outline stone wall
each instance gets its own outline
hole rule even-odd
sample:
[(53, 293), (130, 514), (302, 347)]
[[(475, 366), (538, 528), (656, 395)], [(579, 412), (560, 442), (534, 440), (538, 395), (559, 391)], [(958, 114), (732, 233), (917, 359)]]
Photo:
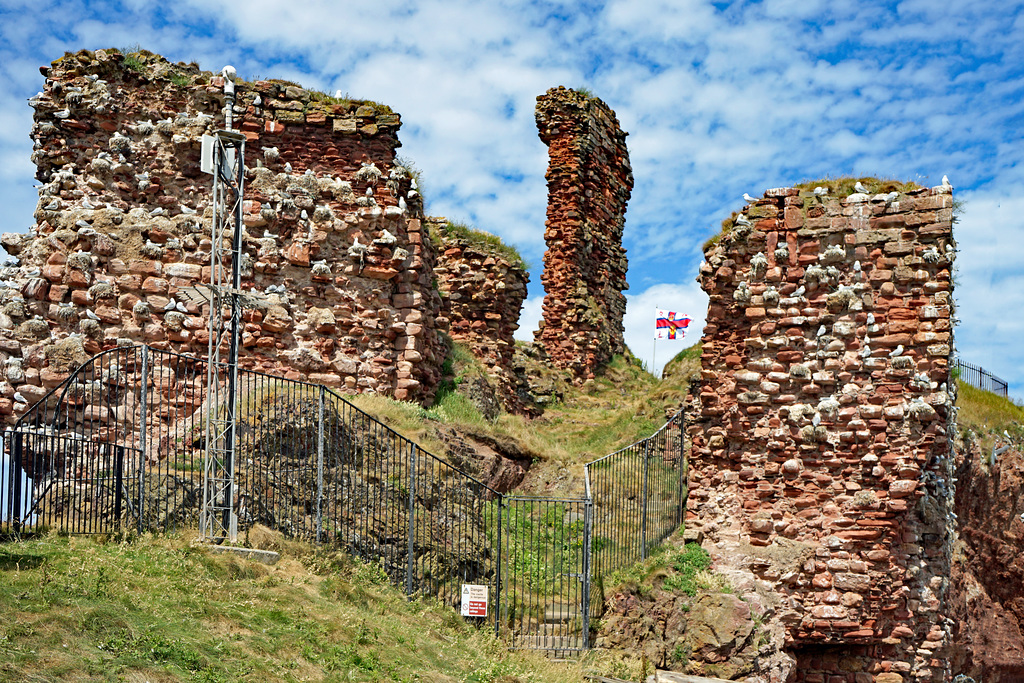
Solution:
[(947, 391), (951, 347), (952, 194), (948, 185), (931, 189), (891, 187), (883, 194), (818, 195), (790, 187), (767, 191), (707, 251), (698, 279), (711, 298), (703, 341), (702, 374), (689, 428), (692, 444), (687, 525), (703, 532), (718, 562), (747, 568), (780, 596), (775, 618), (785, 625), (785, 647), (795, 659), (795, 680), (811, 682), (943, 680), (950, 623), (944, 611), (951, 543), (951, 395)]
[[(200, 137), (223, 127), (223, 79), (192, 65), (176, 64), (142, 51), (128, 61), (114, 50), (69, 54), (43, 69), (44, 90), (30, 101), (35, 110), (33, 158), (42, 187), (31, 235), (4, 234), (3, 246), (20, 260), (0, 273), (7, 286), (0, 293), (0, 352), (25, 370), (2, 385), (0, 413), (16, 416), (59, 377), (39, 380), (47, 364), (33, 349), (76, 334), (89, 354), (125, 343), (147, 343), (159, 348), (203, 355), (208, 351), (207, 308), (185, 303), (175, 294), (184, 286), (210, 280), (211, 176), (200, 173)], [(382, 104), (336, 100), (282, 81), (239, 82), (233, 121), (247, 138), (243, 288), (266, 294), (265, 305), (245, 313), (241, 360), (244, 367), (325, 384), (350, 392), (376, 391), (402, 399), (430, 402), (445, 352), (437, 329), (441, 299), (433, 284), (434, 251), (422, 227), (422, 205), (410, 174), (394, 160), (400, 117)]]
[(546, 293), (543, 303), (543, 320), (535, 336), (556, 366), (571, 370), (578, 380), (594, 377), (594, 371), (625, 348), (623, 340), (627, 259), (622, 244), (624, 217), (633, 184), (625, 136), (613, 111), (600, 99), (558, 86), (537, 98), (536, 119), (540, 137), (549, 148), (550, 161), (546, 176), (548, 184), (548, 206), (545, 237), (547, 245), (542, 280)]
[(435, 272), (439, 289), (444, 300), (443, 308), (451, 338), (467, 345), (482, 363), (486, 372), (496, 385), (494, 392), (506, 411), (516, 413), (524, 411), (525, 407), (518, 394), (518, 385), (513, 360), (515, 349), (514, 335), (527, 292), (528, 275), (523, 265), (481, 240), (467, 239), (447, 229), (448, 221), (443, 218), (427, 218), (430, 231), (440, 241), (438, 261)]

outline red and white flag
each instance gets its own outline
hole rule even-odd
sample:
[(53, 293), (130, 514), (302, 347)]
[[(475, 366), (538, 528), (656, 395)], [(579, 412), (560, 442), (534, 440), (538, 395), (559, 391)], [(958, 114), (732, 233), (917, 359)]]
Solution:
[(677, 330), (679, 339), (685, 338), (685, 330), (691, 321), (690, 317), (675, 312), (656, 309), (656, 339), (666, 339), (673, 340), (677, 339)]

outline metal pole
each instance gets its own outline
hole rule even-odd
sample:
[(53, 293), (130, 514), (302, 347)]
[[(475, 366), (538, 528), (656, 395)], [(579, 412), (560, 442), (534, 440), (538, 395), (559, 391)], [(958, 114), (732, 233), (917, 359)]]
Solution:
[(115, 462), (115, 497), (114, 506), (115, 510), (114, 519), (118, 529), (121, 529), (121, 519), (123, 503), (122, 490), (123, 488), (124, 446), (114, 446)]
[(318, 544), (322, 542), (322, 515), (323, 493), (324, 420), (325, 406), (325, 389), (321, 385), (318, 396), (317, 444), (317, 491), (316, 514), (316, 540)]
[(593, 499), (588, 496), (584, 502), (584, 546), (582, 576), (583, 574), (583, 591), (581, 607), (582, 615), (582, 649), (589, 649), (589, 619), (591, 588), (592, 579), (591, 574), (592, 517), (593, 513)]
[(494, 613), (495, 615), (495, 637), (499, 637), (500, 627), (501, 601), (502, 571), (502, 563), (503, 559), (502, 548), (502, 510), (504, 503), (503, 495), (499, 493), (498, 498), (497, 529), (497, 552)]
[(21, 516), (22, 500), (22, 479), (23, 434), (16, 431), (13, 433), (12, 450), (12, 471), (13, 481), (12, 501), (13, 505), (11, 517), (13, 531), (20, 534), (22, 522)]
[(408, 502), (407, 525), (408, 529), (407, 540), (407, 557), (406, 590), (407, 595), (411, 595), (413, 591), (415, 556), (414, 546), (415, 534), (415, 500), (416, 484), (417, 450), (416, 444), (411, 444), (411, 451), (409, 463), (408, 488)]
[(647, 559), (647, 515), (648, 499), (649, 451), (650, 440), (645, 440), (643, 451), (643, 473), (641, 507), (641, 560)]
[(141, 348), (142, 358), (142, 380), (140, 384), (141, 398), (141, 411), (140, 442), (139, 447), (140, 457), (137, 476), (139, 487), (138, 497), (139, 497), (137, 530), (140, 535), (144, 532), (145, 476), (145, 471), (147, 460), (147, 445), (148, 400), (150, 376), (148, 345)]

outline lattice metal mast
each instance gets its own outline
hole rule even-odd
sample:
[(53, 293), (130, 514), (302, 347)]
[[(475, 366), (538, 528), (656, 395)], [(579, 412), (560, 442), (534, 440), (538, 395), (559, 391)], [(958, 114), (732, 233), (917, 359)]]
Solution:
[[(206, 446), (204, 464), (204, 496), (200, 524), (203, 540), (235, 542), (237, 534), (235, 475), (235, 459), (237, 440), (238, 358), (240, 342), (239, 331), (241, 314), (242, 206), (244, 190), (244, 134), (233, 130), (233, 109), (235, 102), (235, 68), (226, 65), (223, 70), (225, 94), (225, 128), (204, 139), (204, 147), (213, 149), (204, 154), (204, 163), (212, 162), (213, 184), (213, 210), (210, 287), (206, 297), (210, 301), (207, 394)], [(225, 342), (227, 346), (227, 362), (221, 357)], [(230, 250), (224, 247), (230, 238)]]

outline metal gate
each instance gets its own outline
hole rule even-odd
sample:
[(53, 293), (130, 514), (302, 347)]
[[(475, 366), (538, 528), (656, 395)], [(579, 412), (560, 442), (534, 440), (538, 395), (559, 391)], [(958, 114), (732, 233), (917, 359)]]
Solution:
[(583, 499), (532, 498), (506, 498), (503, 512), (504, 560), (501, 618), (510, 646), (519, 649), (539, 649), (551, 651), (557, 656), (566, 656), (587, 649), (589, 645), (591, 501)]

